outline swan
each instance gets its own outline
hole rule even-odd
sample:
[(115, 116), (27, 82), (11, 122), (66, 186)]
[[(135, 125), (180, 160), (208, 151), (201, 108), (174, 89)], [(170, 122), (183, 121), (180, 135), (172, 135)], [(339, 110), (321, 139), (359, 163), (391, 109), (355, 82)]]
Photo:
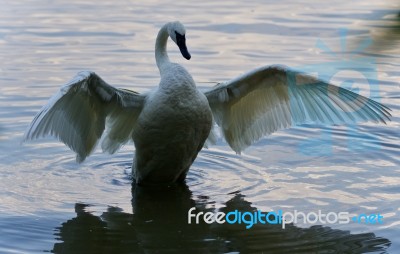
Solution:
[(216, 141), (213, 133), (214, 123), (218, 125), (226, 141), (235, 152), (239, 153), (263, 136), (291, 126), (312, 122), (322, 124), (342, 124), (372, 121), (376, 123), (390, 121), (391, 114), (389, 108), (373, 100), (307, 75), (279, 65), (265, 66), (251, 71), (229, 81), (220, 83), (204, 93), (198, 90), (192, 77), (184, 67), (170, 61), (166, 49), (168, 37), (178, 46), (183, 57), (189, 60), (191, 56), (186, 46), (185, 29), (181, 22), (168, 22), (159, 30), (155, 45), (155, 56), (161, 79), (158, 87), (146, 93), (141, 94), (130, 90), (113, 88), (94, 72), (88, 71), (81, 72), (55, 94), (33, 119), (24, 136), (24, 141), (53, 135), (75, 152), (77, 162), (83, 162), (92, 152), (100, 140), (103, 151), (113, 154), (124, 144), (132, 140), (136, 149), (132, 165), (132, 174), (137, 184), (148, 185), (170, 184), (184, 180), (192, 163), (207, 140), (212, 144)]

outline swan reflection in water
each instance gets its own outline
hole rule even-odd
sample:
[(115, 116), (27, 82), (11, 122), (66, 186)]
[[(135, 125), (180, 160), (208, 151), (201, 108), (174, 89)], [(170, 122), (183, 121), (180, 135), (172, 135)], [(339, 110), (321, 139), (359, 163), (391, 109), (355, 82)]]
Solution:
[[(339, 230), (320, 225), (302, 228), (289, 224), (283, 230), (281, 225), (261, 224), (255, 224), (251, 229), (246, 229), (244, 224), (206, 224), (200, 220), (199, 224), (188, 224), (187, 211), (192, 207), (196, 207), (196, 211), (216, 211), (212, 208), (208, 208), (213, 204), (209, 197), (198, 197), (194, 200), (191, 192), (186, 184), (181, 184), (162, 190), (164, 194), (159, 196), (161, 190), (133, 185), (132, 190), (132, 214), (117, 207), (110, 207), (98, 217), (90, 212), (90, 204), (75, 204), (76, 217), (65, 222), (56, 229), (56, 238), (61, 242), (55, 243), (52, 252), (57, 253), (181, 253), (225, 253), (229, 252), (254, 253), (350, 253), (384, 252), (391, 244), (388, 239), (378, 237), (373, 233), (352, 234), (348, 231)], [(227, 212), (236, 210), (254, 212), (258, 209), (253, 207), (240, 192), (232, 194), (231, 198), (220, 211)]]

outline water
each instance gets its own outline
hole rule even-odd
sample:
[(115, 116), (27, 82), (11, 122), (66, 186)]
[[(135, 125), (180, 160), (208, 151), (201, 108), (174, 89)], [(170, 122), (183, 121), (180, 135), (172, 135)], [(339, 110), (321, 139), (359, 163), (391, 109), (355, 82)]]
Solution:
[[(397, 253), (400, 248), (400, 195), (399, 128), (400, 94), (399, 6), (397, 2), (353, 1), (322, 2), (318, 1), (232, 1), (225, 3), (213, 1), (188, 1), (179, 4), (174, 1), (96, 1), (23, 1), (2, 1), (0, 14), (0, 253), (151, 253), (155, 252), (298, 253)], [(53, 93), (80, 70), (91, 69), (113, 85), (142, 92), (157, 85), (159, 80), (153, 53), (155, 36), (162, 24), (178, 19), (187, 27), (187, 44), (193, 58), (189, 61), (184, 60), (174, 45), (168, 45), (171, 58), (187, 67), (200, 87), (206, 88), (262, 65), (283, 64), (310, 72), (380, 101), (392, 109), (393, 120), (386, 125), (366, 124), (351, 126), (326, 127), (307, 125), (278, 132), (258, 142), (239, 156), (234, 154), (224, 141), (219, 141), (217, 145), (202, 151), (192, 167), (185, 185), (163, 190), (144, 190), (131, 185), (129, 172), (134, 147), (130, 143), (113, 157), (97, 151), (81, 165), (75, 163), (74, 154), (63, 145), (51, 139), (20, 145), (22, 135), (34, 115)], [(187, 224), (187, 213), (192, 206), (198, 211), (262, 211), (343, 212), (354, 214), (381, 214), (384, 218), (384, 224), (347, 223), (330, 225), (296, 223), (285, 226), (258, 224), (247, 230), (246, 225), (212, 224)]]

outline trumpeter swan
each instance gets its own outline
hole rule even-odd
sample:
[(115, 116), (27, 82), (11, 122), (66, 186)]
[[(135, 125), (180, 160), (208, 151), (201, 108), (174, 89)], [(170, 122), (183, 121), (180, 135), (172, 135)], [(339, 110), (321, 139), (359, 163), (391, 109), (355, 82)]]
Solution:
[(375, 101), (347, 90), (281, 66), (267, 66), (256, 69), (227, 82), (221, 83), (204, 94), (198, 90), (190, 74), (180, 65), (170, 62), (166, 50), (168, 36), (175, 42), (186, 59), (191, 57), (186, 47), (184, 26), (179, 22), (169, 22), (161, 28), (156, 39), (155, 56), (161, 79), (159, 86), (150, 92), (143, 94), (110, 86), (93, 72), (81, 72), (52, 97), (34, 118), (25, 135), (24, 140), (33, 139), (48, 135), (56, 137), (77, 153), (77, 162), (82, 162), (94, 149), (99, 139), (103, 136), (101, 145), (103, 150), (113, 154), (124, 144), (130, 140), (134, 142), (136, 149), (132, 167), (135, 180), (140, 184), (167, 184), (184, 180), (190, 167), (209, 136), (214, 121), (219, 125), (225, 139), (233, 150), (238, 153), (263, 136), (284, 128), (308, 122), (332, 124), (354, 123), (363, 121), (384, 122), (390, 118), (389, 108)]

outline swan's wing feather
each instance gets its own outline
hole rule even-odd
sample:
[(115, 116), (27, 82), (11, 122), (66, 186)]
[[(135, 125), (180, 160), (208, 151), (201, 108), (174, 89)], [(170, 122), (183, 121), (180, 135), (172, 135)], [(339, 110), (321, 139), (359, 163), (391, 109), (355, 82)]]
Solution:
[(34, 118), (24, 136), (24, 140), (30, 140), (45, 136), (55, 136), (77, 153), (77, 161), (81, 162), (92, 152), (103, 133), (107, 121), (108, 130), (102, 144), (103, 150), (114, 152), (129, 139), (129, 134), (132, 132), (134, 124), (144, 104), (145, 96), (127, 90), (117, 89), (109, 85), (93, 72), (84, 71), (80, 73), (56, 93)]
[(353, 123), (365, 121), (384, 122), (390, 118), (389, 108), (371, 99), (367, 98), (345, 89), (332, 85), (308, 75), (280, 66), (265, 66), (252, 71), (228, 82), (219, 84), (205, 94), (208, 99), (215, 121), (221, 128), (225, 138), (234, 151), (238, 153), (257, 140), (280, 129), (287, 128), (291, 126), (310, 122), (315, 123), (332, 124)]

